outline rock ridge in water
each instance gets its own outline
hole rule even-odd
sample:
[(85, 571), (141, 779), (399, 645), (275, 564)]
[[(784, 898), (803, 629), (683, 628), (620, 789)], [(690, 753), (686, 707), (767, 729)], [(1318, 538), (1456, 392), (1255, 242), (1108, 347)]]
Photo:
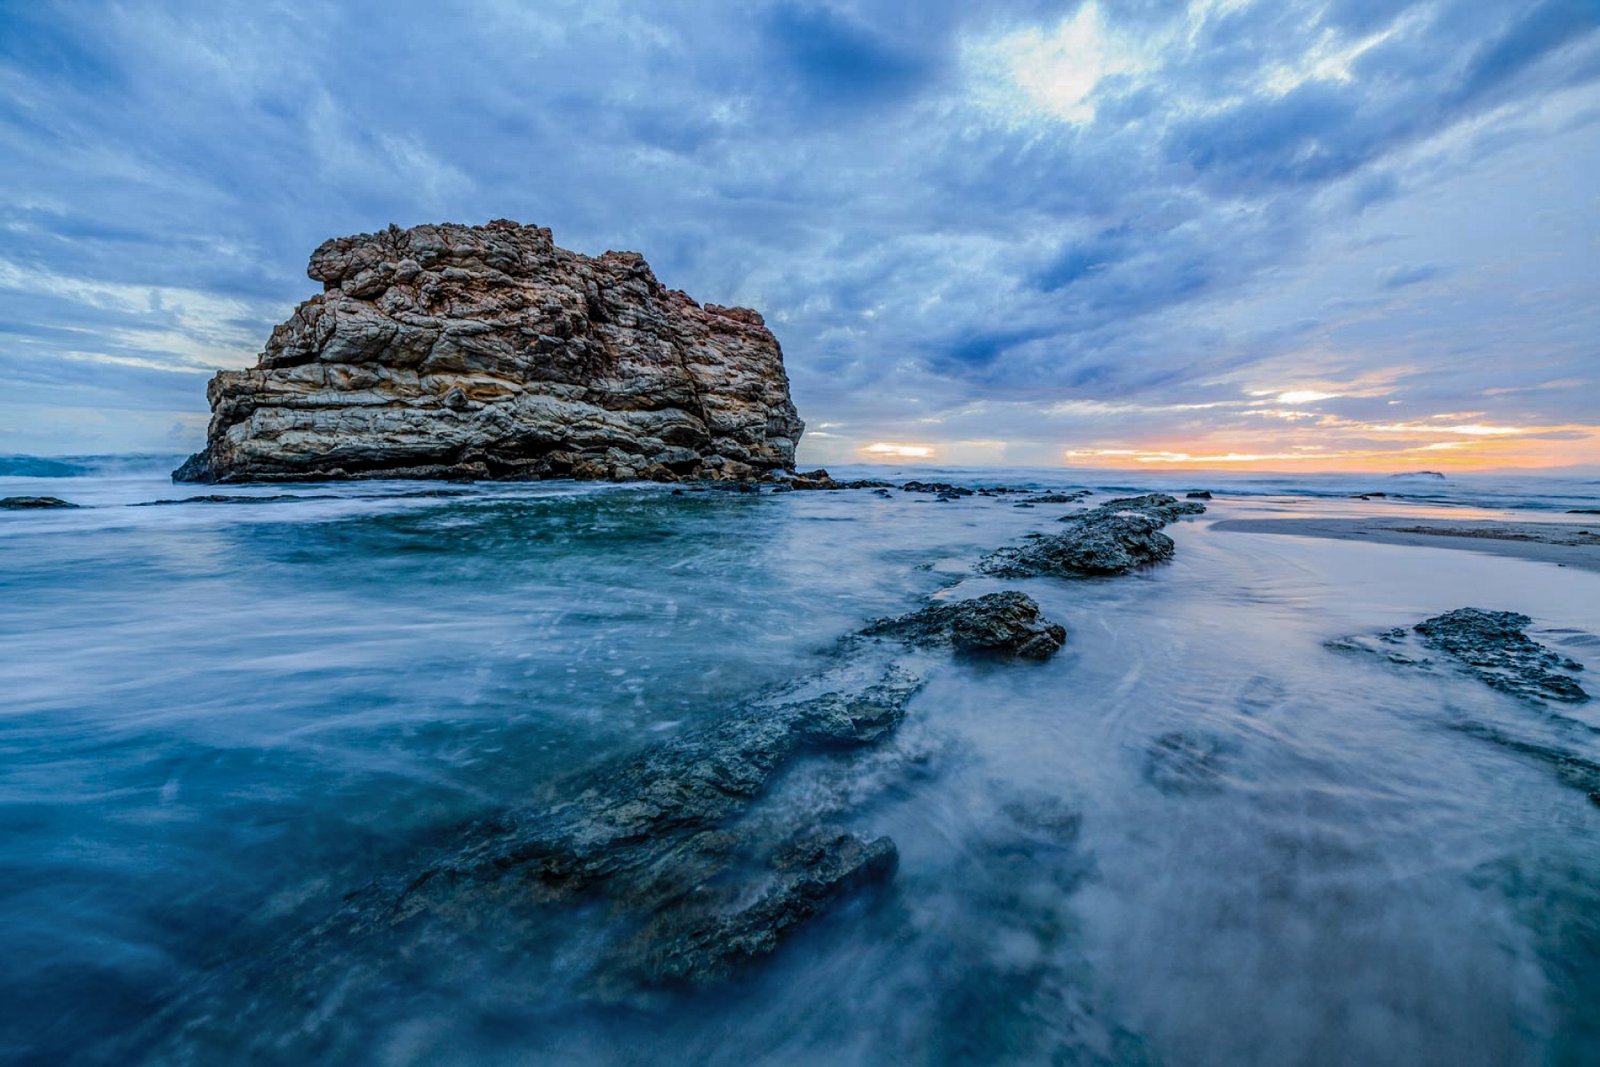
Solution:
[(13, 510), (68, 509), (80, 506), (58, 498), (46, 496), (13, 496), (0, 499), (0, 509)]
[[(552, 785), (545, 800), (457, 830), (417, 864), (348, 895), (339, 911), (274, 951), (246, 960), (151, 1025), (182, 1042), (204, 1041), (219, 1018), (212, 1006), (236, 998), (231, 982), (245, 983), (263, 1014), (286, 1010), (295, 1019), (253, 1018), (249, 1028), (275, 1049), (316, 1045), (332, 1015), (320, 1009), (301, 1019), (296, 1006), (385, 994), (394, 966), (448, 967), (462, 939), (487, 938), (514, 955), (545, 950), (532, 940), (550, 931), (534, 917), (553, 908), (574, 921), (582, 974), (573, 993), (596, 1003), (645, 1005), (677, 988), (715, 985), (779, 950), (799, 929), (852, 901), (890, 888), (899, 855), (893, 840), (840, 826), (861, 804), (854, 788), (837, 793), (814, 780), (776, 799), (783, 779), (826, 764), (849, 778), (876, 754), (894, 767), (893, 738), (926, 679), (961, 641), (953, 631), (1051, 638), (1064, 633), (1025, 595), (1010, 593), (957, 601), (892, 621), (894, 627), (879, 633), (875, 625), (841, 639), (831, 666), (733, 707), (718, 719)], [(174, 1027), (174, 1018), (187, 1014), (196, 1022)]]
[(931, 645), (947, 644), (960, 651), (1011, 654), (1025, 658), (1046, 659), (1061, 649), (1066, 639), (1066, 628), (1043, 617), (1037, 603), (1030, 597), (1017, 591), (1004, 591), (950, 604), (937, 604), (903, 616), (875, 621), (862, 632), (869, 635), (899, 636), (908, 641)]
[(217, 373), (207, 389), (213, 414), (205, 447), (173, 473), (178, 481), (226, 482), (394, 477), (418, 478), (755, 479), (773, 470), (791, 470), (803, 425), (792, 402), (779, 344), (755, 310), (704, 304), (661, 284), (637, 252), (607, 252), (595, 258), (556, 247), (549, 229), (500, 220), (482, 226), (426, 225), (328, 240), (313, 253), (307, 273), (325, 286), (273, 332), (255, 368)]
[(1525, 632), (1532, 620), (1522, 613), (1463, 607), (1423, 620), (1409, 629), (1400, 626), (1371, 635), (1355, 635), (1328, 640), (1324, 645), (1333, 651), (1375, 654), (1398, 666), (1427, 670), (1435, 665), (1429, 653), (1442, 655), (1450, 666), (1541, 711), (1542, 724), (1555, 735), (1548, 741), (1519, 736), (1517, 731), (1477, 721), (1451, 721), (1449, 728), (1550, 768), (1563, 784), (1582, 790), (1593, 804), (1600, 805), (1600, 765), (1569, 746), (1591, 744), (1598, 728), (1549, 708), (1550, 703), (1582, 704), (1591, 698), (1569, 673), (1583, 671), (1583, 665), (1530, 638)]
[(1043, 575), (1074, 576), (1099, 576), (1116, 575), (1171, 558), (1175, 550), (1174, 542), (1160, 530), (1183, 516), (1204, 513), (1205, 505), (1194, 501), (1180, 501), (1166, 494), (1148, 494), (1138, 497), (1113, 499), (1099, 506), (1058, 520), (1068, 528), (1057, 534), (1031, 535), (1026, 544), (997, 550), (980, 561), (977, 567), (987, 573), (1007, 578)]
[(1377, 653), (1396, 665), (1429, 667), (1427, 652), (1442, 654), (1458, 669), (1503, 692), (1535, 702), (1584, 703), (1591, 697), (1568, 672), (1581, 672), (1584, 666), (1528, 637), (1525, 631), (1532, 621), (1526, 614), (1464, 607), (1433, 616), (1414, 625), (1409, 632), (1403, 627), (1384, 631), (1370, 637), (1359, 635), (1338, 638), (1325, 643), (1332, 650)]

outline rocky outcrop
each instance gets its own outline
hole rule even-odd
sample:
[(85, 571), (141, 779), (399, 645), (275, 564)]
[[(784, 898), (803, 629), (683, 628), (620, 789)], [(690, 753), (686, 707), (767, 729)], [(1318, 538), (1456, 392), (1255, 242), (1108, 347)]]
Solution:
[(1562, 671), (1582, 671), (1582, 665), (1534, 641), (1523, 632), (1532, 621), (1528, 616), (1513, 612), (1484, 610), (1470, 607), (1454, 610), (1416, 624), (1423, 646), (1452, 658), (1460, 667), (1492, 687), (1521, 697), (1571, 703), (1585, 702), (1590, 698), (1578, 683)]
[(1021, 577), (1039, 575), (1078, 576), (1116, 575), (1171, 558), (1176, 546), (1161, 530), (1181, 517), (1205, 512), (1204, 504), (1179, 500), (1164, 494), (1148, 494), (1140, 497), (1115, 499), (1089, 510), (1061, 518), (1067, 529), (1061, 533), (1034, 535), (1023, 545), (999, 549), (979, 562), (979, 570), (1003, 577)]
[(826, 469), (819, 468), (812, 471), (799, 473), (774, 490), (798, 490), (831, 491), (854, 489), (885, 489), (894, 487), (892, 483), (885, 481), (865, 479), (840, 481), (833, 478)]
[(80, 506), (58, 498), (46, 496), (42, 497), (14, 496), (0, 499), (0, 509), (14, 510), (65, 509), (75, 508)]
[(1002, 653), (1037, 659), (1048, 658), (1061, 649), (1066, 639), (1065, 628), (1042, 617), (1038, 604), (1030, 597), (1019, 592), (1005, 591), (951, 604), (938, 604), (898, 618), (877, 620), (863, 632), (870, 635), (897, 636), (917, 643), (949, 645), (959, 651)]
[(1092, 491), (1085, 489), (1066, 493), (1049, 493), (1028, 497), (1025, 503), (1032, 504), (1052, 504), (1077, 503), (1091, 495)]
[(1600, 765), (1567, 745), (1592, 745), (1596, 729), (1588, 723), (1557, 712), (1549, 703), (1576, 704), (1587, 702), (1591, 697), (1569, 673), (1583, 671), (1583, 665), (1528, 637), (1524, 632), (1533, 620), (1521, 613), (1465, 607), (1426, 619), (1410, 628), (1396, 627), (1370, 635), (1355, 635), (1328, 640), (1324, 646), (1338, 652), (1359, 652), (1380, 657), (1392, 664), (1431, 672), (1438, 665), (1432, 655), (1441, 656), (1451, 668), (1464, 672), (1492, 688), (1515, 697), (1539, 712), (1539, 725), (1550, 732), (1549, 739), (1530, 738), (1493, 724), (1471, 721), (1451, 721), (1449, 728), (1551, 769), (1563, 784), (1582, 791), (1593, 804), (1600, 805)]
[(1426, 619), (1408, 630), (1402, 626), (1370, 635), (1355, 635), (1328, 640), (1325, 646), (1336, 651), (1354, 651), (1378, 655), (1394, 664), (1427, 668), (1434, 665), (1428, 653), (1440, 653), (1454, 666), (1496, 689), (1535, 702), (1583, 703), (1590, 697), (1567, 672), (1582, 671), (1582, 665), (1529, 638), (1524, 631), (1532, 620), (1521, 613), (1465, 607)]
[(556, 247), (549, 230), (502, 220), (484, 226), (428, 225), (328, 240), (312, 254), (308, 274), (325, 286), (273, 332), (254, 369), (219, 372), (207, 390), (213, 413), (206, 446), (173, 474), (179, 481), (216, 482), (396, 477), (748, 480), (791, 467), (803, 425), (791, 401), (779, 344), (755, 310), (704, 305), (661, 284), (636, 252), (609, 252), (593, 258)]

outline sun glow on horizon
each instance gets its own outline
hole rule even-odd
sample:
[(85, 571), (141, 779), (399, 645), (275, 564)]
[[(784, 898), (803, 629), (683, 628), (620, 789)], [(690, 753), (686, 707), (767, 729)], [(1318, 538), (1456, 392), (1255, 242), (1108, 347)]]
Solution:
[(875, 442), (861, 447), (860, 452), (866, 455), (877, 458), (926, 459), (933, 458), (936, 451), (933, 446), (890, 442)]
[[(1572, 425), (1519, 427), (1475, 426), (1358, 425), (1341, 427), (1343, 432), (1329, 443), (1305, 444), (1254, 439), (1258, 447), (1241, 447), (1237, 437), (1227, 445), (1212, 437), (1193, 442), (1159, 442), (1140, 447), (1095, 447), (1064, 449), (1060, 455), (1068, 465), (1131, 469), (1149, 468), (1275, 470), (1286, 465), (1301, 469), (1389, 472), (1429, 467), (1463, 470), (1497, 468), (1537, 469), (1600, 462), (1600, 426)], [(1376, 447), (1360, 438), (1365, 434), (1411, 437), (1395, 447)], [(1437, 441), (1438, 434), (1458, 435), (1458, 439)]]

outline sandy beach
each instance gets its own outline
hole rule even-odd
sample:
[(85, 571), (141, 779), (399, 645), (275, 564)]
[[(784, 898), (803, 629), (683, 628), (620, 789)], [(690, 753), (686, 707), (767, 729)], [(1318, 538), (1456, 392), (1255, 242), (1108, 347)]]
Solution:
[(1600, 571), (1600, 523), (1483, 520), (1440, 521), (1393, 518), (1292, 517), (1224, 519), (1211, 524), (1214, 530), (1367, 541), (1386, 544), (1465, 549)]

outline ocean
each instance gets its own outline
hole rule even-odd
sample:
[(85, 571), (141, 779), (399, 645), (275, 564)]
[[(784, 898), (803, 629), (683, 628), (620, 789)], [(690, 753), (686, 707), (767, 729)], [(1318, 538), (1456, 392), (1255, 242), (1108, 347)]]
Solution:
[[(469, 1064), (577, 1063), (1528, 1064), (1600, 1062), (1600, 810), (1532, 748), (1600, 764), (1600, 711), (1533, 707), (1462, 674), (1337, 654), (1325, 644), (1469, 605), (1527, 613), (1532, 637), (1593, 669), (1600, 667), (1600, 574), (1477, 553), (1213, 531), (1214, 517), (1324, 514), (1558, 518), (1600, 505), (1600, 480), (1525, 476), (1405, 477), (854, 467), (833, 475), (1097, 492), (1212, 490), (1208, 514), (1173, 526), (1174, 561), (1116, 579), (999, 581), (973, 571), (976, 558), (1048, 526), (1072, 506), (896, 492), (682, 493), (650, 485), (365, 483), (236, 487), (171, 485), (175, 457), (0, 458), (0, 495), (57, 495), (80, 509), (0, 512), (0, 1062), (54, 1064), (220, 1063)], [(845, 636), (874, 618), (999, 588), (1024, 590), (1069, 631), (1064, 652), (1041, 664), (948, 658), (913, 700), (904, 723), (872, 752), (818, 755), (781, 781), (772, 804), (827, 807), (849, 829), (894, 839), (900, 866), (887, 890), (825, 914), (726, 985), (632, 997), (596, 992), (589, 967), (620, 921), (596, 903), (516, 909), (406, 949), (369, 937), (313, 936), (320, 972), (350, 979), (308, 988), (303, 946), (352, 893), (467, 845), (497, 820), (560, 802), (566, 782), (721, 717), (754, 695), (830, 668)], [(216, 493), (260, 502), (163, 502)], [(1484, 743), (1485, 730), (1521, 739), (1522, 747)]]

